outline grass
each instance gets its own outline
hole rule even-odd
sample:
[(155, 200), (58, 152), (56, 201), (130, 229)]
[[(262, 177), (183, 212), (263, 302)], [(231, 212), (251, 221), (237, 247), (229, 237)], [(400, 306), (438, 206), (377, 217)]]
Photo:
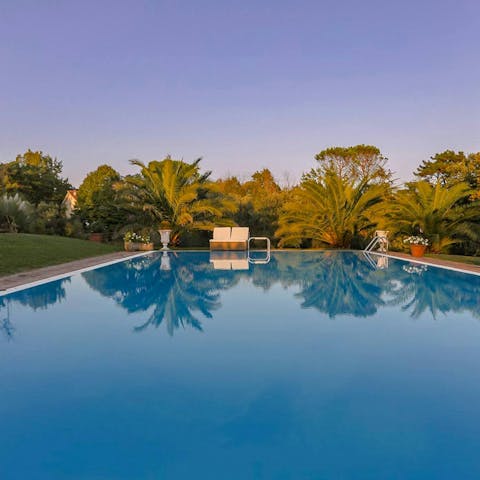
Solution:
[(83, 240), (64, 237), (45, 235), (23, 234), (0, 234), (0, 275), (5, 275), (47, 266), (55, 265), (75, 260), (111, 253), (120, 250), (119, 246), (104, 244)]
[(438, 259), (469, 264), (478, 265), (480, 266), (480, 257), (466, 256), (461, 255), (439, 254), (425, 254), (426, 257), (434, 258)]

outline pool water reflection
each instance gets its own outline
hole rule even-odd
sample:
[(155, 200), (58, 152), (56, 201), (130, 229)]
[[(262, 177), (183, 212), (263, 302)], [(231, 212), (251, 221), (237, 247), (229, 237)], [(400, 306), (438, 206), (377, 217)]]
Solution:
[(0, 398), (0, 478), (286, 478), (403, 478), (479, 478), (480, 462), (477, 453), (480, 423), (480, 277), (392, 260), (378, 270), (360, 254), (352, 252), (275, 252), (267, 265), (250, 265), (238, 270), (216, 269), (207, 252), (170, 252), (167, 257), (156, 253), (0, 297), (0, 380), (2, 388)]

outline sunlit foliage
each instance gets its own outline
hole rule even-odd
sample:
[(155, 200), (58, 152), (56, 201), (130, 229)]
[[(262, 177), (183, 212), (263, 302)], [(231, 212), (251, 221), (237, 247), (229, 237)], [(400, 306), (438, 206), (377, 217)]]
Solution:
[(213, 183), (209, 181), (210, 172), (200, 173), (200, 159), (190, 163), (168, 157), (161, 161), (153, 161), (147, 164), (137, 160), (131, 160), (132, 165), (140, 168), (139, 174), (128, 176), (116, 186), (125, 207), (133, 213), (137, 220), (153, 228), (166, 227), (171, 228), (176, 235), (193, 230), (211, 230), (215, 226), (224, 222), (225, 214), (234, 210), (234, 205), (220, 194)]
[(336, 171), (314, 178), (311, 174), (303, 179), (302, 183), (292, 191), (279, 221), (280, 226), (277, 233), (281, 239), (280, 245), (289, 246), (299, 246), (305, 238), (312, 241), (314, 245), (341, 248), (350, 248), (355, 237), (361, 236), (365, 231), (370, 230), (376, 225), (373, 207), (379, 203), (388, 193), (387, 185), (383, 183), (370, 183), (366, 181), (357, 181), (340, 176)]
[(471, 195), (472, 191), (466, 183), (458, 183), (450, 187), (444, 186), (439, 182), (433, 185), (425, 181), (420, 181), (408, 184), (407, 188), (398, 191), (390, 207), (389, 214), (391, 229), (402, 234), (420, 233), (426, 235), (431, 240), (431, 250), (438, 253), (445, 250), (450, 246), (461, 241), (462, 232), (468, 229), (469, 225), (480, 217), (480, 211), (472, 204), (464, 204), (463, 201)]

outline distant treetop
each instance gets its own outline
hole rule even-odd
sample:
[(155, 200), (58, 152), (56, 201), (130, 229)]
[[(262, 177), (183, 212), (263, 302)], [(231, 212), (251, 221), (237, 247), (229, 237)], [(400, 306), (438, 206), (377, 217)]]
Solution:
[(323, 150), (314, 157), (320, 165), (318, 169), (314, 169), (310, 174), (323, 176), (329, 173), (334, 173), (343, 179), (361, 183), (365, 181), (384, 182), (389, 182), (392, 178), (392, 172), (386, 168), (387, 159), (376, 146), (361, 144), (356, 146), (344, 147), (333, 147)]

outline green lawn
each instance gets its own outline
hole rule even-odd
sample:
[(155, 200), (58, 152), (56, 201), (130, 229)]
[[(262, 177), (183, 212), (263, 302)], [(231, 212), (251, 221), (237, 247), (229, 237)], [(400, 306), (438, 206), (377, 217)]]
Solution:
[(118, 251), (121, 247), (82, 240), (64, 237), (44, 235), (22, 234), (0, 234), (0, 275), (5, 275), (41, 267), (64, 263), (71, 261)]
[(466, 256), (460, 255), (438, 254), (426, 254), (425, 257), (435, 258), (443, 260), (447, 260), (457, 262), (465, 263), (469, 264), (480, 265), (480, 257)]

